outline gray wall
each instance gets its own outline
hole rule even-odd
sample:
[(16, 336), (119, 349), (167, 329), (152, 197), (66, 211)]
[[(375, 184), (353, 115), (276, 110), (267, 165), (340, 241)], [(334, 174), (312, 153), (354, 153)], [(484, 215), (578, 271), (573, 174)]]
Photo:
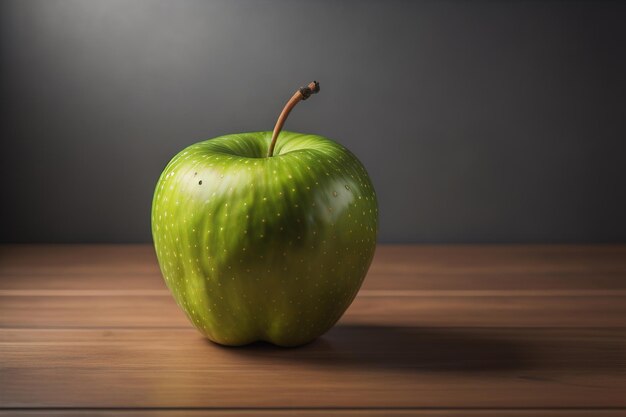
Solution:
[(227, 133), (271, 129), (281, 107), (296, 87), (313, 79), (321, 80), (322, 93), (295, 110), (286, 127), (290, 130), (323, 134), (344, 144), (359, 156), (373, 177), (381, 205), (381, 242), (626, 242), (625, 142), (626, 138), (626, 3), (594, 1), (301, 1), (278, 0), (160, 1), (5, 0), (0, 3), (1, 180), (0, 229), (3, 242), (149, 242), (149, 215), (152, 191), (161, 169), (175, 153), (190, 143)]

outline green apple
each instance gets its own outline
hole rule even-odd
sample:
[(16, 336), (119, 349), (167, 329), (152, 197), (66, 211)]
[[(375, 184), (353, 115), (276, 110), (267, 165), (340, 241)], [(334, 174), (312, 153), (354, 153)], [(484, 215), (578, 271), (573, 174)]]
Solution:
[[(378, 209), (372, 182), (363, 166), (349, 150), (335, 142), (321, 136), (280, 131), (290, 109), (288, 103), (274, 131), (226, 135), (189, 146), (173, 158), (162, 173), (155, 190), (152, 209), (152, 233), (159, 264), (166, 283), (178, 304), (196, 328), (212, 341), (225, 345), (242, 345), (257, 341), (265, 341), (282, 346), (294, 346), (307, 343), (324, 333), (336, 323), (356, 296), (372, 260), (376, 244)], [(306, 87), (297, 92), (290, 102), (308, 98)], [(319, 84), (312, 85), (309, 94), (319, 91)]]

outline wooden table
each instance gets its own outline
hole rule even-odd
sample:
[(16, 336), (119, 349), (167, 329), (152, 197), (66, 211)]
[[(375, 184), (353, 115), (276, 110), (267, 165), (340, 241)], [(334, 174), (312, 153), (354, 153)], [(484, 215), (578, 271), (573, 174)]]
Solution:
[(286, 349), (263, 345), (227, 349), (206, 341), (192, 328), (163, 285), (151, 246), (4, 246), (0, 253), (0, 415), (226, 416), (531, 416), (626, 416), (626, 246), (380, 246), (362, 291), (339, 324), (318, 341), (300, 348)]

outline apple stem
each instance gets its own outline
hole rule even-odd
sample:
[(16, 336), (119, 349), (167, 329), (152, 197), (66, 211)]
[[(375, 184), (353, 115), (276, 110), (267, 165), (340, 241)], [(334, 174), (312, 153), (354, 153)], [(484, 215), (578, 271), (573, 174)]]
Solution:
[(319, 82), (313, 81), (308, 86), (300, 88), (290, 99), (286, 104), (278, 118), (273, 131), (272, 137), (267, 156), (272, 158), (276, 142), (278, 137), (288, 116), (297, 103), (308, 98), (312, 95), (320, 91)]

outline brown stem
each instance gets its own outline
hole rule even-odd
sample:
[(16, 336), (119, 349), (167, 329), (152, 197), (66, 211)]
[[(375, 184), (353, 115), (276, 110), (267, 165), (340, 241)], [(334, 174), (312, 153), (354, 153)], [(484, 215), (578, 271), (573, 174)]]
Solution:
[(313, 81), (308, 86), (300, 88), (289, 100), (284, 107), (275, 125), (273, 132), (272, 137), (267, 156), (272, 157), (278, 136), (289, 114), (296, 104), (302, 100), (305, 100), (314, 94), (320, 91), (320, 87), (318, 81)]

